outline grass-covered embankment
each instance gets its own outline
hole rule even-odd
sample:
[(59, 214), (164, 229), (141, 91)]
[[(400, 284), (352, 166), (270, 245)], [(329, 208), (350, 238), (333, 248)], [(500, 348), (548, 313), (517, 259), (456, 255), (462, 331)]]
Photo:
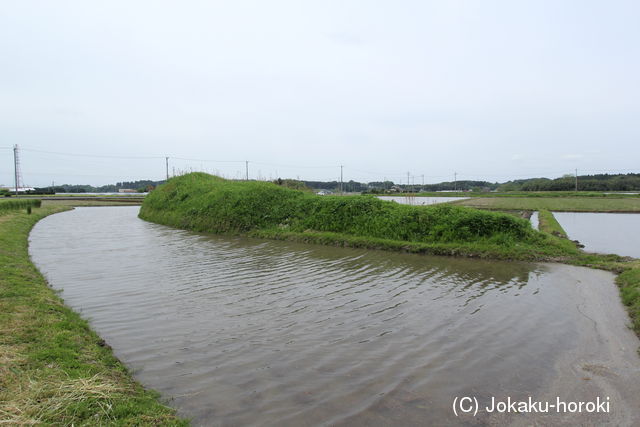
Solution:
[(554, 216), (550, 211), (542, 209), (538, 212), (539, 228), (541, 231), (549, 233), (554, 235), (560, 237), (567, 239), (568, 237), (566, 233)]
[(371, 196), (320, 196), (280, 187), (272, 183), (230, 181), (202, 173), (193, 173), (172, 179), (149, 194), (142, 205), (140, 218), (154, 222), (200, 232), (243, 234), (252, 236), (347, 246), (383, 249), (435, 254), (506, 259), (535, 260), (554, 259), (577, 254), (577, 248), (569, 249), (550, 236), (533, 230), (528, 221), (504, 214), (448, 205), (424, 206), (412, 206), (383, 201)]
[(8, 212), (0, 215), (0, 423), (10, 425), (183, 425), (187, 423), (175, 417), (173, 410), (159, 403), (157, 394), (146, 390), (131, 378), (125, 367), (114, 357), (111, 350), (90, 328), (87, 322), (65, 305), (30, 261), (28, 253), (28, 233), (36, 222), (47, 215), (66, 210), (62, 207), (51, 206), (34, 209), (31, 215), (24, 212)]
[(616, 282), (620, 288), (622, 302), (627, 306), (632, 322), (632, 326), (635, 332), (640, 336), (640, 261), (636, 261), (616, 277)]

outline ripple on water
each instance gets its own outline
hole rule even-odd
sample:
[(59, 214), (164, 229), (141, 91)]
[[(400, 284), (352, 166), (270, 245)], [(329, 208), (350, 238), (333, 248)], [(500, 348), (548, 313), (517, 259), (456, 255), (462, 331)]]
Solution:
[(573, 344), (575, 313), (563, 309), (571, 295), (556, 277), (559, 273), (540, 265), (449, 259), (195, 234), (137, 220), (137, 207), (79, 209), (46, 218), (36, 226), (31, 236), (31, 256), (54, 288), (63, 288), (65, 301), (83, 314), (142, 382), (173, 398), (172, 403), (197, 423), (244, 424), (356, 423), (360, 420), (418, 422), (448, 419), (451, 399), (466, 390), (527, 392), (536, 388), (549, 376), (556, 352)]

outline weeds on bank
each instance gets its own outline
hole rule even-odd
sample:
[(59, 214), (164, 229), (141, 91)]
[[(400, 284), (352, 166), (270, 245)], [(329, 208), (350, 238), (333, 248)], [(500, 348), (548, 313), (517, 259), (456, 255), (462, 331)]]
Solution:
[(41, 200), (37, 199), (12, 199), (4, 200), (0, 199), (0, 215), (5, 214), (9, 212), (24, 209), (28, 210), (30, 209), (39, 208), (41, 205)]
[(64, 304), (29, 260), (27, 248), (29, 231), (37, 221), (45, 216), (66, 209), (62, 207), (47, 207), (33, 210), (33, 215), (15, 212), (4, 215), (0, 228), (0, 423), (14, 425), (37, 424), (78, 425), (185, 425), (186, 421), (176, 418), (173, 410), (159, 403), (157, 394), (146, 390), (131, 378), (125, 367), (114, 357), (110, 348), (90, 328), (88, 323)]

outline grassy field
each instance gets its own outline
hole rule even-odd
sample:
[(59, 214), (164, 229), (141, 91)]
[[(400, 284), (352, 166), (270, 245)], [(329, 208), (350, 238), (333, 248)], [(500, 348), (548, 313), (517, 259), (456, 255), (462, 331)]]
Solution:
[(640, 212), (640, 198), (634, 197), (619, 198), (609, 197), (495, 197), (480, 197), (457, 201), (452, 203), (456, 205), (493, 210), (538, 210), (584, 212)]
[(592, 197), (603, 198), (636, 198), (640, 199), (640, 194), (632, 194), (620, 192), (617, 193), (609, 192), (565, 191), (555, 191), (525, 192), (521, 191), (517, 192), (459, 192), (424, 192), (415, 194), (418, 196), (441, 197), (466, 197), (489, 198), (521, 197), (532, 198), (555, 198), (560, 197), (565, 198), (569, 197), (588, 198)]
[(81, 207), (114, 206), (138, 206), (142, 204), (142, 200), (138, 200), (134, 201), (130, 200), (124, 201), (112, 200), (78, 200), (65, 199), (61, 200), (43, 200), (42, 203), (43, 206), (58, 206)]
[(41, 206), (41, 200), (37, 199), (0, 199), (0, 214), (7, 213), (5, 212), (31, 208), (36, 208)]
[(146, 390), (132, 379), (126, 368), (114, 357), (109, 346), (95, 334), (79, 315), (67, 308), (30, 261), (28, 253), (28, 233), (36, 222), (47, 215), (69, 209), (64, 206), (44, 206), (32, 209), (32, 213), (13, 211), (0, 214), (0, 423), (11, 425), (187, 425), (186, 421), (176, 418), (173, 410), (159, 403), (157, 394)]
[(79, 193), (69, 193), (65, 194), (43, 194), (39, 195), (33, 194), (21, 194), (17, 197), (22, 198), (63, 198), (108, 198), (123, 199), (127, 198), (138, 199), (143, 199), (146, 195), (142, 193), (129, 193), (101, 194)]

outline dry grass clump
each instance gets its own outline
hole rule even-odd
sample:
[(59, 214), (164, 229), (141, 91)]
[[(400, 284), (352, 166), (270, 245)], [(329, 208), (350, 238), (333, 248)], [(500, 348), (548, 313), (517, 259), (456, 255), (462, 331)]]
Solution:
[(0, 395), (0, 424), (19, 425), (36, 425), (55, 419), (63, 423), (67, 420), (71, 422), (74, 414), (67, 414), (68, 408), (81, 405), (86, 402), (91, 402), (95, 412), (89, 421), (100, 424), (105, 423), (111, 423), (116, 421), (112, 413), (113, 405), (113, 396), (125, 392), (124, 388), (113, 383), (103, 376), (95, 375), (89, 378), (69, 379), (62, 381), (56, 378), (26, 378), (14, 382), (14, 387), (10, 388)]

